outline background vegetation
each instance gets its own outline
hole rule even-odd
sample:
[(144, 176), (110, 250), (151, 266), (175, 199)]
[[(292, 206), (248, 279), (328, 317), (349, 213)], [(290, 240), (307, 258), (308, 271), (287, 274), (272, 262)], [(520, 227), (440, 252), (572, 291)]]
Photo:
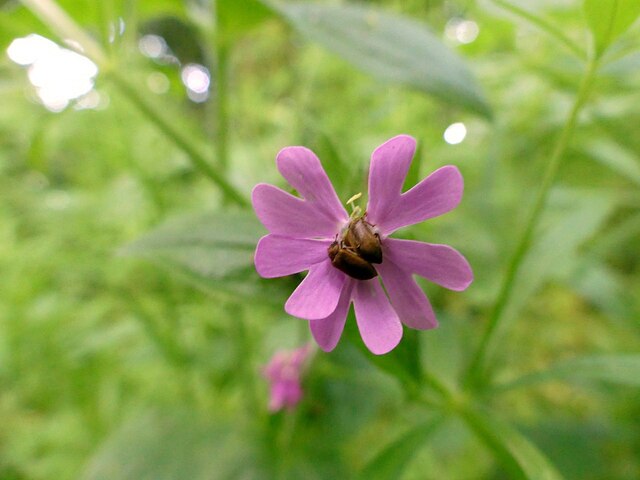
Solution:
[[(353, 3), (261, 3), (256, 0), (60, 0), (0, 1), (0, 325), (0, 480), (109, 479), (329, 478), (450, 479), (505, 478), (640, 479), (640, 135), (640, 33), (637, 0), (575, 1), (371, 1), (354, 8)], [(399, 348), (378, 358), (364, 350), (352, 317), (336, 351), (315, 355), (304, 378), (305, 398), (295, 411), (270, 414), (261, 369), (275, 351), (309, 342), (307, 323), (287, 316), (281, 307), (299, 278), (262, 281), (252, 267), (252, 251), (263, 230), (248, 206), (249, 191), (258, 181), (284, 185), (273, 164), (279, 148), (306, 144), (320, 156), (343, 200), (364, 189), (369, 156), (374, 147), (400, 132), (415, 136), (421, 145), (409, 179), (413, 183), (441, 165), (456, 164), (465, 176), (465, 198), (455, 212), (406, 230), (402, 236), (454, 245), (471, 261), (477, 279), (465, 293), (454, 293), (424, 283), (442, 326), (431, 332), (407, 331)], [(63, 102), (45, 89), (59, 72), (58, 90), (74, 85), (73, 68), (59, 62), (39, 78), (14, 42), (35, 33), (81, 51), (95, 62), (98, 74), (85, 73), (86, 92)], [(444, 140), (445, 129), (457, 123), (458, 138)]]

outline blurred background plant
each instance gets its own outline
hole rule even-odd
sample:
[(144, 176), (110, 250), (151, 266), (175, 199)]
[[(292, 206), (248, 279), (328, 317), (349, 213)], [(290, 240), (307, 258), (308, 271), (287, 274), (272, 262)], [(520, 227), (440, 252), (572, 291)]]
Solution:
[[(282, 478), (453, 479), (500, 478), (635, 479), (640, 477), (640, 209), (640, 43), (638, 0), (574, 1), (434, 0), (304, 3), (220, 0), (25, 0), (0, 0), (0, 5), (0, 179), (0, 479), (163, 479)], [(413, 134), (420, 146), (406, 185), (411, 185), (442, 164), (457, 164), (466, 179), (463, 205), (447, 216), (407, 229), (402, 236), (454, 245), (472, 262), (477, 279), (467, 292), (454, 294), (424, 283), (442, 326), (431, 332), (407, 331), (399, 348), (380, 358), (365, 351), (350, 317), (345, 337), (332, 354), (318, 353), (308, 361), (303, 382), (305, 396), (295, 410), (270, 413), (263, 367), (278, 350), (295, 348), (310, 340), (306, 322), (287, 317), (282, 306), (298, 279), (263, 281), (254, 272), (251, 253), (264, 231), (247, 205), (251, 187), (260, 181), (283, 184), (272, 161), (280, 147), (300, 144), (318, 153), (343, 200), (363, 189), (371, 149), (397, 133)]]

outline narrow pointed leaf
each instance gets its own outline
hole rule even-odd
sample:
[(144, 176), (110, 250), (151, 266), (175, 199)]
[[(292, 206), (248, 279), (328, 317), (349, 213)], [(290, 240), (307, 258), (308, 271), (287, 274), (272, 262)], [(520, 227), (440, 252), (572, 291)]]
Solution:
[(275, 15), (267, 3), (256, 0), (216, 0), (216, 9), (218, 25), (222, 30), (222, 33), (226, 40), (235, 40), (243, 34)]
[(543, 454), (528, 439), (509, 424), (486, 411), (472, 410), (463, 411), (463, 417), (467, 424), (492, 451), (503, 466), (510, 474), (510, 478), (524, 480), (561, 480), (562, 476)]
[(203, 480), (245, 478), (265, 478), (265, 473), (258, 465), (256, 450), (247, 438), (241, 438), (238, 431), (221, 422), (211, 422), (209, 418), (203, 418), (192, 413), (178, 412), (159, 412), (155, 411), (134, 417), (112, 432), (90, 458), (79, 478), (83, 480), (185, 480)]
[(391, 480), (401, 478), (406, 467), (417, 452), (427, 441), (431, 435), (441, 423), (442, 417), (436, 417), (436, 418), (415, 427), (411, 429), (396, 439), (391, 442), (376, 455), (365, 467), (358, 478), (369, 480)]
[(640, 185), (640, 157), (632, 151), (613, 142), (602, 139), (586, 142), (585, 149), (586, 154), (596, 161), (638, 185)]
[(283, 3), (274, 6), (303, 36), (319, 43), (362, 70), (385, 81), (407, 85), (429, 94), (449, 104), (465, 108), (486, 117), (491, 117), (491, 111), (478, 84), (461, 58), (442, 43), (424, 24), (375, 8), (350, 5), (329, 5), (314, 3)]
[(242, 212), (223, 213), (216, 212), (207, 214), (192, 215), (172, 220), (145, 235), (122, 249), (122, 254), (140, 256), (161, 263), (173, 265), (210, 279), (221, 279), (253, 266), (253, 253), (259, 237), (264, 234), (264, 230), (253, 214)]
[(141, 257), (177, 275), (177, 277), (208, 293), (237, 297), (247, 297), (269, 303), (282, 303), (285, 298), (282, 294), (290, 290), (287, 279), (267, 281), (258, 277), (254, 270), (253, 255), (258, 239), (266, 233), (261, 225), (251, 212), (218, 212), (190, 215), (173, 219), (149, 232), (130, 244), (120, 249), (120, 255)]
[(578, 357), (559, 362), (544, 370), (526, 375), (496, 388), (502, 391), (531, 385), (548, 381), (557, 380), (572, 382), (599, 381), (634, 387), (640, 387), (640, 354), (613, 354), (609, 355), (593, 355)]
[[(542, 231), (524, 260), (519, 274), (516, 278), (513, 292), (505, 310), (498, 337), (518, 319), (518, 314), (532, 296), (551, 278), (566, 277), (566, 273), (572, 271), (579, 257), (576, 250), (597, 232), (616, 205), (614, 197), (607, 192), (589, 192), (585, 194), (578, 191), (567, 190), (555, 192), (556, 209), (549, 209), (543, 222), (549, 227), (540, 229)], [(496, 340), (491, 348), (495, 348), (499, 342)]]
[(585, 0), (584, 6), (587, 22), (594, 36), (596, 50), (597, 54), (601, 54), (614, 40), (631, 26), (640, 14), (640, 0)]

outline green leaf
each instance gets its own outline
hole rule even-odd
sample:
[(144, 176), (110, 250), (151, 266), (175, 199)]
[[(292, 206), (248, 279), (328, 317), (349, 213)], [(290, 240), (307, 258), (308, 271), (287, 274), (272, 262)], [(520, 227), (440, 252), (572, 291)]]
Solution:
[(188, 413), (152, 413), (133, 418), (118, 429), (109, 437), (90, 460), (80, 478), (84, 480), (105, 480), (109, 479), (130, 480), (203, 480), (245, 478), (265, 478), (257, 471), (255, 453), (247, 440), (243, 441), (232, 434), (234, 430), (228, 425), (214, 424), (207, 420)]
[(632, 152), (608, 140), (599, 139), (591, 141), (585, 144), (585, 153), (599, 163), (605, 166), (640, 186), (640, 158)]
[(364, 71), (386, 81), (407, 85), (429, 94), (449, 104), (465, 108), (486, 117), (491, 117), (491, 111), (478, 84), (464, 62), (441, 42), (424, 24), (375, 8), (350, 5), (329, 5), (310, 3), (284, 3), (273, 6), (304, 36), (322, 45)]
[(640, 387), (640, 354), (608, 354), (606, 355), (592, 355), (574, 358), (559, 362), (545, 370), (529, 374), (497, 387), (501, 391), (522, 387), (553, 380), (560, 380), (574, 382), (586, 382), (600, 381), (634, 387)]
[(633, 24), (640, 14), (640, 0), (585, 0), (583, 5), (589, 27), (593, 33), (595, 44), (596, 53), (599, 57), (611, 43), (629, 27)]
[(564, 190), (555, 192), (552, 198), (555, 208), (550, 208), (546, 214), (537, 239), (528, 254), (516, 279), (511, 297), (505, 309), (503, 320), (500, 327), (502, 334), (514, 320), (518, 319), (518, 314), (528, 301), (550, 278), (567, 277), (567, 273), (572, 271), (579, 260), (577, 250), (585, 241), (595, 234), (612, 211), (615, 205), (614, 197), (604, 192)]
[(510, 478), (528, 480), (561, 480), (562, 476), (534, 444), (509, 424), (485, 411), (467, 409), (462, 414), (464, 419), (472, 430), (478, 435), (494, 453), (503, 466), (510, 472)]
[[(623, 274), (613, 267), (612, 264), (625, 264), (626, 253), (632, 250), (631, 246), (640, 238), (640, 212), (624, 217), (611, 224), (590, 243), (588, 249), (580, 256), (580, 260), (569, 274), (566, 280), (579, 294), (591, 304), (598, 308), (614, 322), (622, 326), (621, 321), (627, 326), (637, 327), (637, 314), (635, 290), (627, 285)], [(615, 255), (622, 255), (622, 258), (615, 259)]]
[(119, 254), (144, 258), (164, 268), (197, 287), (208, 293), (247, 297), (276, 304), (281, 301), (282, 286), (286, 284), (289, 291), (288, 279), (279, 279), (263, 280), (255, 274), (253, 262), (253, 252), (260, 237), (266, 233), (261, 225), (251, 212), (218, 212), (190, 215), (173, 219), (151, 231), (120, 250)]
[(28, 10), (20, 5), (14, 5), (10, 4), (0, 9), (0, 49), (4, 52), (11, 42), (16, 38), (27, 36), (31, 32), (42, 30), (41, 26)]
[(579, 248), (597, 232), (616, 205), (615, 196), (609, 192), (590, 189), (583, 191), (575, 189), (558, 189), (552, 192), (549, 206), (536, 230), (532, 246), (526, 255), (519, 272), (515, 277), (511, 295), (507, 301), (500, 323), (487, 348), (489, 359), (488, 370), (498, 368), (500, 359), (497, 350), (504, 339), (504, 335), (518, 318), (521, 311), (532, 297), (551, 279), (559, 279), (566, 282), (580, 261)]
[(274, 12), (266, 3), (258, 0), (215, 0), (218, 25), (221, 30), (225, 40), (232, 40), (240, 36), (269, 18), (274, 17)]
[(264, 229), (252, 213), (244, 212), (216, 212), (176, 218), (141, 237), (121, 250), (122, 254), (141, 256), (160, 263), (172, 265), (193, 273), (200, 277), (217, 280), (231, 276), (249, 268), (253, 265), (253, 253), (258, 240), (264, 233)]
[(399, 437), (392, 441), (369, 461), (360, 474), (358, 478), (369, 480), (382, 480), (387, 479), (392, 480), (400, 478), (406, 467), (417, 452), (424, 444), (441, 423), (443, 417), (436, 417), (435, 419), (419, 425), (409, 430)]
[(616, 323), (623, 321), (635, 326), (637, 322), (637, 311), (634, 307), (634, 293), (627, 288), (618, 272), (602, 261), (586, 258), (571, 274), (571, 281), (576, 291), (590, 303), (599, 309)]
[(194, 25), (185, 19), (175, 15), (164, 15), (162, 16), (157, 16), (140, 24), (140, 31), (145, 35), (151, 34), (159, 36), (163, 38), (170, 50), (179, 60), (182, 64), (193, 63), (205, 64), (204, 52), (199, 39), (198, 32)]
[(517, 2), (501, 0), (493, 0), (494, 3), (514, 15), (521, 18), (530, 24), (535, 26), (544, 32), (556, 39), (559, 43), (563, 44), (576, 54), (579, 58), (584, 58), (584, 51), (566, 35), (562, 29), (546, 19), (542, 11), (538, 11), (550, 6), (544, 6), (542, 2), (526, 2), (521, 6), (516, 4), (524, 2)]
[(552, 463), (568, 478), (575, 479), (603, 479), (611, 477), (611, 466), (606, 452), (628, 442), (626, 428), (633, 430), (633, 425), (625, 426), (617, 424), (609, 425), (596, 416), (572, 419), (556, 415), (550, 415), (521, 428), (522, 432), (535, 443), (544, 447), (544, 452)]

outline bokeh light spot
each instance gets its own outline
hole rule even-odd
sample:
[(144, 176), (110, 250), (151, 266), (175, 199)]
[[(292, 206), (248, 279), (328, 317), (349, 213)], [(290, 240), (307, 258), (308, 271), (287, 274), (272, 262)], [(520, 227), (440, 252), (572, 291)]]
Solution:
[(462, 44), (469, 44), (476, 40), (479, 34), (479, 27), (477, 23), (473, 21), (454, 17), (447, 22), (445, 29), (445, 34), (449, 39)]
[(209, 97), (210, 74), (207, 68), (198, 64), (188, 64), (181, 70), (181, 78), (184, 84), (187, 88), (187, 93), (190, 99), (195, 102), (203, 102)]
[(147, 85), (150, 90), (154, 93), (159, 94), (164, 94), (168, 92), (170, 87), (170, 82), (167, 76), (160, 72), (154, 72), (149, 74), (147, 78)]
[(453, 145), (461, 143), (465, 139), (467, 132), (466, 126), (462, 122), (457, 122), (448, 126), (445, 131), (443, 135), (444, 140), (449, 144)]
[(62, 47), (50, 40), (35, 34), (31, 34), (25, 37), (16, 39), (8, 46), (7, 53), (10, 59), (20, 65), (28, 68), (28, 78), (36, 90), (38, 98), (47, 109), (56, 112), (64, 110), (71, 100), (79, 98), (91, 92), (94, 86), (94, 79), (98, 73), (98, 66), (83, 55)]
[(142, 54), (149, 58), (158, 59), (162, 58), (168, 54), (168, 47), (165, 40), (161, 36), (150, 34), (142, 36), (137, 44)]

